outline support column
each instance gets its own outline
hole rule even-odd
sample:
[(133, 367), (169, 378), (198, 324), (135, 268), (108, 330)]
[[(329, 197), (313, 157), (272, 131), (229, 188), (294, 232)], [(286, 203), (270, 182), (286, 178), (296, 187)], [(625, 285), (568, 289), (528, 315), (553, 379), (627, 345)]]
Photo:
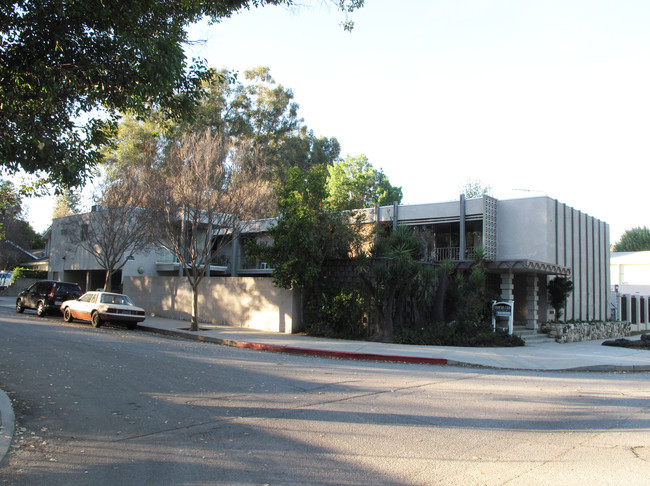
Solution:
[(240, 253), (239, 234), (233, 238), (232, 243), (231, 269), (231, 277), (235, 277), (238, 275), (238, 271), (240, 258)]
[(621, 299), (625, 301), (624, 307), (626, 311), (621, 313), (621, 320), (632, 323), (630, 322), (632, 322), (631, 314), (632, 316), (631, 307), (631, 295), (627, 294), (623, 294)]
[(501, 276), (501, 283), (500, 287), (501, 293), (500, 299), (504, 301), (514, 301), (514, 275), (511, 273), (502, 273)]
[(538, 327), (538, 279), (536, 275), (530, 275), (526, 277), (527, 285), (526, 307), (527, 311), (526, 328), (536, 330)]
[(465, 196), (461, 193), (459, 204), (459, 216), (460, 214), (459, 223), (459, 260), (463, 261), (464, 260), (468, 259), (466, 252), (466, 201)]

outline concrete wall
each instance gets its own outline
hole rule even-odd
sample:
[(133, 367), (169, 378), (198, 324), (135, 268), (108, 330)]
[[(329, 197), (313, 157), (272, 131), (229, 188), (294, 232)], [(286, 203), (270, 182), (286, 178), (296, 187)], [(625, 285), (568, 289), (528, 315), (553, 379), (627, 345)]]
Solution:
[(1, 291), (0, 292), (0, 296), (13, 297), (17, 297), (19, 293), (41, 279), (29, 278), (19, 278), (14, 281), (11, 285)]
[(511, 260), (524, 259), (551, 263), (555, 263), (555, 243), (551, 229), (556, 227), (549, 206), (553, 200), (545, 198), (528, 198), (512, 200), (498, 200), (497, 205), (497, 260)]
[(497, 258), (501, 260), (524, 259), (560, 265), (571, 269), (571, 279), (574, 284), (574, 291), (570, 297), (564, 313), (566, 319), (574, 319), (587, 321), (608, 319), (610, 312), (610, 278), (609, 225), (597, 219), (548, 197), (533, 198), (498, 201), (497, 231), (498, 235)]
[(650, 285), (650, 251), (641, 251), (637, 252), (613, 252), (611, 255), (611, 285)]
[[(82, 216), (76, 215), (52, 220), (49, 245), (49, 261), (48, 278), (56, 280), (77, 282), (83, 289), (90, 290), (103, 286), (104, 271), (93, 256), (79, 245), (71, 244), (69, 232), (76, 229), (71, 223), (72, 218), (78, 218)], [(127, 277), (143, 275), (153, 275), (157, 273), (156, 261), (173, 261), (173, 257), (168, 251), (161, 248), (152, 247), (149, 251), (141, 252), (135, 255), (133, 260), (126, 263), (121, 269), (123, 277)], [(100, 272), (92, 276), (94, 281), (90, 282), (87, 272)]]
[[(200, 287), (199, 300), (199, 322), (235, 326), (284, 333), (295, 333), (301, 330), (299, 307), (299, 294), (288, 290), (274, 287), (272, 279), (263, 277), (212, 277), (203, 279)], [(130, 296), (137, 305), (145, 308), (148, 314), (190, 321), (192, 301), (191, 287), (185, 277), (126, 277), (124, 281), (124, 293)]]

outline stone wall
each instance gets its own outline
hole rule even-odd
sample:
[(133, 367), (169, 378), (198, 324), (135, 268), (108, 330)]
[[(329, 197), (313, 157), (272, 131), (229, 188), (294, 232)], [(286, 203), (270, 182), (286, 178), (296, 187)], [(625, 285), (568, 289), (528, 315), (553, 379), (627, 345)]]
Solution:
[(614, 338), (626, 336), (629, 336), (631, 332), (631, 326), (629, 322), (611, 321), (606, 322), (588, 323), (572, 323), (552, 322), (543, 324), (542, 329), (545, 332), (558, 343), (565, 343)]

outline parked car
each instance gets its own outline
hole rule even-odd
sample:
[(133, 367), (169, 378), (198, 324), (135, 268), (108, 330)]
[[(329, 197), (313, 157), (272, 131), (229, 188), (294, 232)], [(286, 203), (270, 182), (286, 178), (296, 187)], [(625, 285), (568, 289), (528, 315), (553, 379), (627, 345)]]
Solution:
[(12, 272), (8, 271), (4, 271), (0, 272), (0, 290), (7, 288), (10, 285), (12, 277)]
[(33, 284), (19, 293), (16, 303), (16, 312), (21, 313), (26, 309), (36, 309), (37, 315), (42, 317), (51, 312), (60, 310), (61, 303), (67, 300), (74, 299), (82, 295), (82, 291), (80, 287), (77, 283), (48, 280), (41, 280)]
[(144, 321), (145, 317), (145, 312), (142, 308), (135, 306), (131, 300), (127, 295), (107, 292), (92, 291), (86, 293), (77, 299), (65, 301), (61, 305), (61, 310), (65, 321), (70, 322), (76, 319), (90, 321), (95, 328), (100, 327), (104, 322), (119, 323), (124, 323), (130, 329), (134, 329), (138, 323)]

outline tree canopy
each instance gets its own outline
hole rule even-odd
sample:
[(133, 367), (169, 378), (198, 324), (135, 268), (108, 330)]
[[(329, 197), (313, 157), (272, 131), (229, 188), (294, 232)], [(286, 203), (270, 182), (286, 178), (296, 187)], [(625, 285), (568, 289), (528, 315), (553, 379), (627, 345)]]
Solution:
[(460, 189), (461, 193), (468, 199), (475, 198), (491, 194), (492, 188), (488, 185), (484, 185), (480, 180), (476, 179), (467, 179), (464, 184)]
[(296, 167), (289, 169), (289, 179), (280, 191), (278, 207), (280, 215), (269, 233), (273, 241), (272, 245), (261, 244), (254, 248), (249, 248), (269, 262), (274, 269), (273, 275), (276, 285), (283, 288), (298, 288), (302, 289), (317, 285), (324, 261), (330, 258), (347, 258), (353, 250), (359, 246), (361, 237), (357, 227), (339, 211), (334, 211), (327, 201), (326, 183), (327, 179), (327, 168), (322, 165), (312, 167), (308, 172)]
[[(0, 168), (12, 173), (22, 170), (30, 174), (45, 174), (49, 182), (66, 187), (82, 184), (92, 167), (102, 159), (101, 148), (109, 142), (120, 113), (129, 113), (141, 116), (155, 108), (166, 118), (181, 119), (190, 113), (201, 92), (201, 84), (214, 74), (202, 60), (187, 60), (182, 46), (188, 41), (186, 26), (206, 16), (216, 22), (242, 9), (265, 5), (293, 4), (293, 0), (208, 0), (200, 2), (181, 0), (170, 2), (159, 0), (87, 0), (82, 2), (66, 0), (12, 0), (3, 4), (0, 14), (0, 160)], [(336, 5), (346, 13), (362, 6), (363, 0), (342, 0)]]
[(340, 147), (336, 138), (316, 137), (298, 115), (298, 105), (294, 100), (292, 91), (274, 80), (266, 66), (244, 71), (243, 79), (235, 78), (225, 70), (216, 73), (203, 84), (203, 93), (193, 111), (191, 119), (173, 123), (165, 123), (163, 117), (156, 113), (144, 120), (126, 117), (120, 122), (114, 145), (106, 153), (106, 174), (109, 178), (118, 176), (121, 170), (130, 165), (146, 165), (152, 151), (167, 151), (171, 141), (191, 132), (207, 132), (224, 138), (228, 148), (227, 159), (232, 165), (257, 171), (260, 177), (273, 185), (277, 191), (268, 199), (264, 212), (266, 217), (277, 213), (276, 193), (288, 181), (290, 168), (295, 167), (305, 170), (317, 165), (331, 165), (338, 159)]
[(391, 185), (386, 175), (380, 170), (375, 169), (369, 162), (365, 154), (354, 157), (348, 155), (344, 160), (336, 162), (328, 168), (329, 176), (327, 181), (328, 199), (331, 205), (338, 209), (345, 210), (366, 208), (376, 205), (389, 205), (402, 200), (402, 188)]
[(613, 247), (613, 251), (618, 252), (645, 251), (650, 251), (650, 230), (645, 226), (641, 227), (636, 227), (625, 231), (621, 238)]

